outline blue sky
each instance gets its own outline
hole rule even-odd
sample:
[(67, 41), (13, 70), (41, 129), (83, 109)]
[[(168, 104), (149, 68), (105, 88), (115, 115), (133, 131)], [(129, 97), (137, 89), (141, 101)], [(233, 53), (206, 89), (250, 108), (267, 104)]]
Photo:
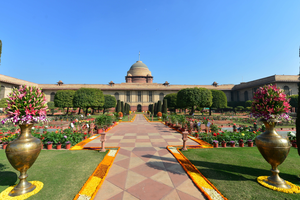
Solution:
[(227, 0), (187, 0), (177, 1), (158, 0), (102, 1), (98, 0), (74, 1), (32, 1), (25, 1), (1, 1), (0, 6), (0, 38), (3, 43), (0, 73), (6, 75), (38, 83), (54, 84), (61, 79), (66, 84), (106, 84), (110, 81), (117, 83), (125, 82), (125, 76), (131, 65), (137, 61), (139, 50), (141, 54), (141, 60), (148, 66), (154, 77), (154, 82), (161, 83), (167, 81), (173, 84), (191, 84), (204, 85), (211, 84), (215, 81), (221, 84), (237, 84), (243, 81), (249, 81), (276, 74), (295, 75), (299, 73), (300, 17), (300, 0), (283, 1), (273, 0), (253, 0), (249, 1)]

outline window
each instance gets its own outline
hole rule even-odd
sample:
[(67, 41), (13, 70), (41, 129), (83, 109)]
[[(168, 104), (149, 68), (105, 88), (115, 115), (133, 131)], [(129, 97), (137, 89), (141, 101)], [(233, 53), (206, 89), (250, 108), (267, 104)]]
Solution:
[(114, 95), (117, 101), (118, 99), (119, 101), (119, 93), (117, 91)]
[(141, 91), (138, 91), (138, 102), (139, 102), (143, 101), (141, 99)]
[(284, 86), (283, 90), (284, 88), (284, 92), (286, 95), (290, 95), (290, 90), (288, 86)]
[(52, 92), (50, 95), (50, 101), (54, 101), (55, 93), (56, 92)]
[(149, 102), (152, 102), (152, 91), (149, 91)]
[(127, 102), (130, 102), (130, 91), (128, 91), (126, 92)]
[(163, 101), (164, 97), (164, 93), (160, 93), (159, 96), (160, 101)]
[(248, 97), (248, 92), (246, 90), (244, 93), (244, 99), (245, 101), (249, 100)]

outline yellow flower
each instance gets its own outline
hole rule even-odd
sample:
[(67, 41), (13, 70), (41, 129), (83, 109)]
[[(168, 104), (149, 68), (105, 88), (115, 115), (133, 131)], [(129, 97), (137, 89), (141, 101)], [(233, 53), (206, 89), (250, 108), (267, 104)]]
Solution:
[(243, 133), (240, 135), (244, 136), (246, 134)]
[(91, 197), (96, 190), (97, 187), (102, 179), (98, 177), (93, 176), (86, 186), (84, 188), (82, 192), (80, 192), (81, 195), (85, 195)]

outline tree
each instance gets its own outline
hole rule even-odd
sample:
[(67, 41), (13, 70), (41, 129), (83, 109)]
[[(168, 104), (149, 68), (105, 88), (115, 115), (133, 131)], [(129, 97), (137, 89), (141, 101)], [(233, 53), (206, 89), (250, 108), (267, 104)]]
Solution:
[(121, 101), (121, 111), (124, 115), (124, 103), (125, 102)]
[(115, 107), (116, 105), (116, 98), (114, 96), (110, 95), (104, 95), (105, 101), (103, 107), (103, 113), (105, 113), (106, 109)]
[(53, 101), (49, 101), (51, 102), (47, 102), (48, 109), (51, 111), (52, 115), (54, 115), (55, 109), (55, 105)]
[(74, 107), (85, 108), (86, 110), (85, 115), (87, 115), (88, 109), (89, 108), (103, 107), (105, 99), (103, 93), (100, 89), (88, 88), (80, 88), (80, 89), (76, 91), (74, 96), (73, 103)]
[(157, 113), (157, 103), (154, 103), (154, 113), (152, 114), (156, 115)]
[(121, 112), (121, 101), (119, 100), (117, 100), (117, 103), (115, 111), (116, 112), (118, 113)]
[(0, 101), (0, 108), (6, 108), (7, 106), (7, 100), (6, 102), (7, 98), (2, 98)]
[(210, 90), (212, 94), (212, 104), (209, 110), (209, 115), (211, 115), (211, 108), (226, 108), (227, 106), (227, 99), (226, 94), (222, 91), (213, 89), (211, 90)]
[(290, 101), (291, 102), (289, 102), (292, 108), (293, 107), (298, 108), (298, 95), (291, 95), (290, 97), (289, 95)]
[(74, 107), (73, 104), (73, 100), (75, 93), (75, 91), (73, 90), (58, 90), (55, 95), (54, 98), (54, 106), (56, 107), (63, 108), (67, 108), (67, 112), (66, 115), (68, 115), (69, 109)]
[(170, 93), (172, 94), (168, 94), (163, 98), (167, 100), (167, 108), (169, 108), (169, 110), (174, 110), (175, 113), (177, 106), (177, 93)]
[[(300, 147), (300, 98), (298, 98), (298, 107), (297, 111), (296, 126), (296, 138), (297, 146), (299, 145)], [(298, 97), (300, 94), (300, 83), (298, 83)], [(298, 148), (298, 153), (300, 156), (300, 148)], [(300, 78), (300, 73), (299, 76)]]
[(168, 107), (167, 103), (167, 99), (165, 99), (163, 100), (162, 113), (167, 114), (167, 107)]
[(160, 112), (162, 112), (162, 107), (160, 99), (157, 104), (157, 113)]

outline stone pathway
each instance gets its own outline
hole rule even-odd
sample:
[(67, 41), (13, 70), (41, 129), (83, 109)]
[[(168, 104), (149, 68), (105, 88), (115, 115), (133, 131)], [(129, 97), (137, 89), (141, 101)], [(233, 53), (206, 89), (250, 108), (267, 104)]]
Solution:
[[(170, 154), (166, 148), (169, 145), (182, 145), (182, 135), (166, 126), (160, 123), (148, 123), (142, 115), (138, 115), (133, 123), (121, 123), (107, 133), (107, 137), (106, 146), (111, 147), (121, 147), (119, 152), (103, 184), (97, 194), (94, 200), (134, 200), (138, 199), (149, 200), (175, 200), (184, 199), (186, 200), (207, 199), (193, 183), (176, 159)], [(85, 147), (95, 147), (100, 146), (100, 140), (96, 139), (85, 145)], [(186, 145), (198, 145), (195, 141), (188, 140)]]

